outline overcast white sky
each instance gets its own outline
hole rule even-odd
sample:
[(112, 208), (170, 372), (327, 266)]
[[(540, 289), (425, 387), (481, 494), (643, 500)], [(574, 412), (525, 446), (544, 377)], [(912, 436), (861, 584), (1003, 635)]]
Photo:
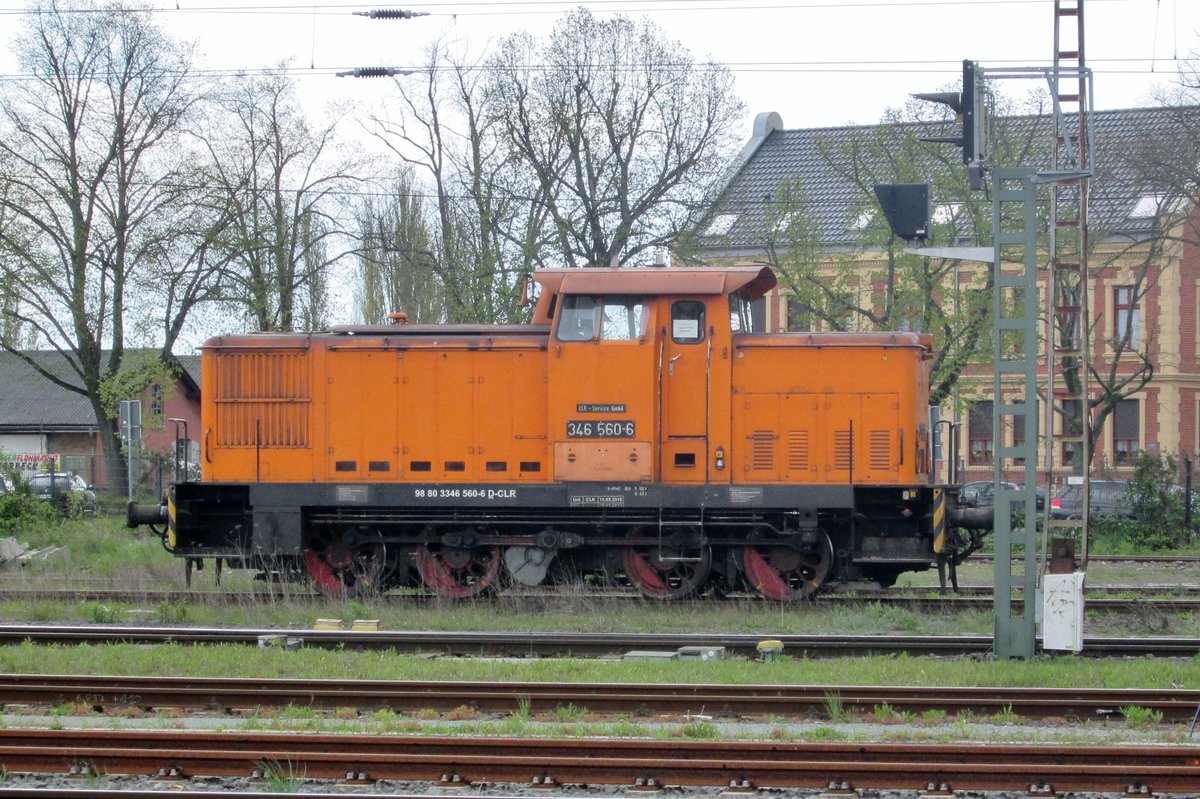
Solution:
[[(252, 70), (290, 59), (306, 97), (313, 105), (340, 95), (367, 102), (388, 94), (386, 81), (334, 77), (336, 71), (363, 66), (411, 66), (420, 62), (422, 46), (437, 37), (455, 38), (481, 50), (492, 39), (523, 29), (543, 35), (566, 10), (582, 4), (597, 14), (647, 15), (698, 58), (710, 57), (731, 67), (748, 110), (742, 127), (748, 136), (755, 113), (774, 109), (789, 128), (876, 122), (887, 107), (902, 104), (909, 92), (935, 90), (959, 78), (964, 57), (988, 67), (1048, 65), (1053, 43), (1053, 0), (592, 0), (583, 4), (554, 0), (435, 0), (384, 5), (312, 0), (150, 0), (165, 27), (177, 37), (197, 43), (205, 69), (225, 71)], [(1179, 59), (1200, 48), (1200, 0), (1086, 0), (1086, 56), (1095, 74), (1096, 107), (1115, 108), (1149, 104), (1152, 86), (1168, 82)], [(373, 8), (403, 8), (430, 14), (410, 20), (370, 20), (350, 13)], [(11, 43), (19, 27), (22, 6), (15, 3), (0, 15), (0, 40)], [(7, 47), (0, 47), (0, 75), (18, 72)]]
[[(334, 77), (337, 71), (366, 66), (417, 66), (426, 43), (439, 38), (458, 39), (481, 51), (489, 41), (521, 29), (543, 36), (568, 9), (583, 4), (597, 14), (647, 15), (698, 59), (710, 57), (730, 67), (747, 110), (741, 129), (747, 138), (756, 113), (777, 110), (788, 128), (875, 123), (888, 107), (902, 105), (909, 92), (937, 90), (959, 79), (963, 58), (975, 59), (985, 67), (1046, 66), (1052, 58), (1054, 0), (592, 0), (584, 3), (555, 0), (432, 0), (391, 5), (364, 5), (332, 0), (149, 0), (164, 27), (177, 38), (197, 43), (201, 68), (216, 72), (252, 71), (289, 59), (306, 102), (314, 112), (328, 99), (347, 98), (372, 106), (392, 92), (388, 81)], [(1095, 72), (1095, 107), (1102, 109), (1152, 104), (1151, 89), (1169, 83), (1180, 59), (1200, 48), (1200, 0), (1086, 0), (1086, 60)], [(0, 12), (0, 79), (20, 76), (8, 45), (21, 27), (23, 4), (14, 0)], [(372, 20), (350, 13), (375, 8), (400, 8), (429, 12), (429, 16), (406, 20)], [(1023, 93), (1025, 85), (1012, 85), (1010, 93)]]
[[(734, 70), (738, 91), (749, 107), (743, 127), (748, 136), (755, 113), (774, 109), (789, 128), (876, 122), (887, 107), (902, 104), (908, 92), (935, 90), (960, 76), (962, 58), (972, 58), (986, 67), (1047, 65), (1052, 57), (1053, 0), (592, 0), (583, 4), (598, 14), (650, 15), (669, 36), (700, 58), (710, 56)], [(543, 35), (565, 10), (581, 4), (551, 0), (496, 0), (404, 2), (398, 5), (364, 5), (334, 0), (151, 0), (166, 28), (181, 38), (196, 42), (208, 70), (251, 70), (290, 58), (309, 100), (345, 95), (365, 101), (387, 94), (386, 81), (333, 77), (336, 71), (359, 66), (410, 66), (419, 62), (422, 45), (437, 37), (457, 38), (481, 49), (490, 40), (522, 28)], [(1096, 107), (1114, 108), (1148, 104), (1152, 86), (1169, 81), (1179, 59), (1200, 48), (1200, 0), (1086, 0), (1086, 57), (1095, 74)], [(372, 8), (401, 8), (429, 12), (429, 16), (408, 20), (372, 20), (349, 13)], [(10, 42), (20, 20), (16, 4), (0, 18), (0, 35)]]

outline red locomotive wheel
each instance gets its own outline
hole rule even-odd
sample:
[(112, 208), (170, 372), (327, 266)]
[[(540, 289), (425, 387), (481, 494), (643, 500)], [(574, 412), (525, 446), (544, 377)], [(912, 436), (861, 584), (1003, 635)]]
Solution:
[(315, 542), (303, 550), (303, 559), (307, 573), (319, 590), (329, 595), (339, 597), (364, 595), (381, 590), (385, 559), (385, 549), (382, 542), (372, 541), (349, 545), (339, 540), (328, 542)]
[[(678, 550), (656, 544), (627, 546), (622, 549), (622, 565), (626, 576), (642, 595), (652, 599), (675, 600), (692, 597), (699, 592), (710, 574), (712, 554), (710, 548), (706, 545), (682, 554)], [(635, 529), (630, 532), (630, 537), (640, 537), (644, 535), (641, 530)]]
[(423, 544), (414, 552), (414, 562), (424, 585), (440, 596), (457, 599), (469, 599), (488, 594), (495, 586), (501, 562), (499, 547), (480, 547), (469, 549), (441, 546), (435, 550)]
[(831, 572), (833, 557), (832, 545), (827, 534), (821, 532), (817, 543), (804, 549), (798, 549), (784, 544), (761, 540), (756, 533), (752, 534), (750, 541), (743, 549), (743, 570), (747, 580), (764, 598), (781, 602), (791, 602), (812, 597), (826, 580)]

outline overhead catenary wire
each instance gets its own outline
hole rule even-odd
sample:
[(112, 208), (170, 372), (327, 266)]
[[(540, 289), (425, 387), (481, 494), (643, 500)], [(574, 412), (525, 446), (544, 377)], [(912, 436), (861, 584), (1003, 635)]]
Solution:
[[(422, 15), (457, 17), (484, 16), (520, 16), (534, 14), (560, 14), (583, 5), (591, 10), (609, 13), (688, 13), (700, 11), (811, 10), (829, 10), (875, 8), (1025, 6), (1047, 5), (1053, 0), (814, 0), (807, 2), (784, 0), (774, 3), (762, 0), (753, 4), (737, 3), (726, 0), (589, 0), (583, 3), (566, 0), (515, 0), (503, 3), (499, 9), (493, 0), (452, 0), (448, 2), (406, 3), (414, 9), (432, 9)], [(357, 8), (367, 9), (365, 4), (326, 4), (304, 5), (292, 3), (275, 4), (163, 6), (146, 5), (136, 10), (177, 14), (302, 13), (306, 15), (316, 9), (328, 9), (333, 13), (345, 13)], [(59, 13), (95, 13), (112, 10), (105, 8), (58, 8)], [(0, 15), (28, 15), (34, 13), (27, 8), (0, 8)], [(1094, 0), (1094, 2), (1121, 3), (1129, 0)]]
[[(721, 62), (716, 65), (735, 73), (754, 73), (794, 74), (809, 73), (850, 75), (887, 74), (932, 74), (953, 77), (961, 68), (961, 61), (898, 61), (879, 60), (875, 61), (752, 62), (748, 61)], [(268, 71), (297, 78), (332, 77), (353, 67), (349, 65), (318, 67), (305, 67), (265, 68), (261, 65), (244, 67), (198, 67), (190, 70), (189, 74), (199, 77), (239, 77)], [(1094, 75), (1154, 75), (1151, 58), (1094, 59), (1099, 63), (1128, 64), (1145, 64), (1138, 68), (1091, 68)], [(432, 68), (434, 72), (451, 72), (460, 68), (465, 72), (490, 72), (496, 69), (486, 63), (459, 67), (449, 65)], [(0, 81), (36, 80), (38, 76), (31, 73), (0, 73)], [(431, 69), (423, 64), (394, 67), (403, 74), (427, 73)], [(521, 68), (532, 71), (549, 71), (555, 67), (545, 64), (524, 64)], [(631, 65), (622, 69), (633, 74), (646, 69), (644, 65)], [(988, 62), (997, 65), (1005, 63), (1030, 63), (1018, 60)], [(677, 62), (664, 62), (661, 67), (682, 66)]]

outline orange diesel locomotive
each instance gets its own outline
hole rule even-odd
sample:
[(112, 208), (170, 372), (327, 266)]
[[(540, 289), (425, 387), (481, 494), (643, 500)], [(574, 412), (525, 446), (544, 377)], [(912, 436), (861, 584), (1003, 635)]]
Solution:
[(531, 586), (585, 575), (630, 584), (651, 598), (680, 598), (706, 590), (750, 588), (778, 602), (808, 597), (828, 583), (866, 579), (889, 586), (901, 572), (956, 563), (981, 540), (946, 503), (948, 493), (931, 483), (926, 391), (931, 338), (913, 333), (751, 333), (750, 305), (777, 283), (767, 267), (540, 270), (532, 276), (541, 289), (530, 325), (430, 325), (346, 326), (315, 334), (253, 334), (213, 338), (202, 347), (202, 481), (172, 484), (163, 506), (130, 506), (129, 524), (166, 522), (166, 547), (192, 564), (208, 557), (235, 567), (303, 573), (325, 592), (353, 593), (419, 584), (439, 595), (464, 599), (497, 589), (504, 579)]

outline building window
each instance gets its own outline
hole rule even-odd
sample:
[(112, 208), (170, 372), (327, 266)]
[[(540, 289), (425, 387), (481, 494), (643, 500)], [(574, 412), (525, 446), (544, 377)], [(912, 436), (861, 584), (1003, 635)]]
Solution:
[[(1012, 416), (1013, 436), (1013, 447), (1019, 449), (1025, 445), (1026, 437), (1025, 425), (1026, 419), (1025, 415), (1020, 414), (1016, 414)], [(1014, 465), (1024, 465), (1025, 459), (1020, 457), (1015, 457), (1013, 460)], [(1020, 404), (1021, 400), (1018, 399), (1013, 401), (1014, 404)]]
[(978, 401), (970, 409), (968, 421), (969, 435), (969, 463), (973, 465), (990, 465), (993, 461), (993, 448), (994, 444), (993, 425), (993, 401)]
[(787, 302), (787, 332), (811, 332), (813, 317), (811, 307), (794, 297), (788, 297)]
[(751, 331), (756, 333), (767, 332), (766, 317), (767, 317), (766, 296), (762, 296), (752, 302), (750, 306), (751, 314)]
[(163, 416), (164, 408), (163, 390), (162, 385), (158, 383), (154, 383), (151, 387), (151, 414), (155, 416)]
[[(1114, 291), (1114, 325), (1113, 336), (1118, 349), (1135, 349), (1139, 347), (1140, 305), (1137, 299), (1134, 286), (1115, 286)], [(1125, 340), (1128, 332), (1128, 341)]]
[(1139, 427), (1140, 405), (1139, 401), (1135, 399), (1125, 399), (1117, 402), (1114, 408), (1113, 417), (1113, 460), (1116, 465), (1132, 465), (1133, 455), (1140, 447)]
[[(1061, 417), (1061, 428), (1063, 437), (1081, 437), (1083, 431), (1079, 400), (1065, 400), (1063, 404), (1063, 413)], [(1078, 455), (1082, 450), (1082, 441), (1063, 441), (1061, 447), (1061, 461), (1064, 466), (1072, 466), (1076, 464)]]

